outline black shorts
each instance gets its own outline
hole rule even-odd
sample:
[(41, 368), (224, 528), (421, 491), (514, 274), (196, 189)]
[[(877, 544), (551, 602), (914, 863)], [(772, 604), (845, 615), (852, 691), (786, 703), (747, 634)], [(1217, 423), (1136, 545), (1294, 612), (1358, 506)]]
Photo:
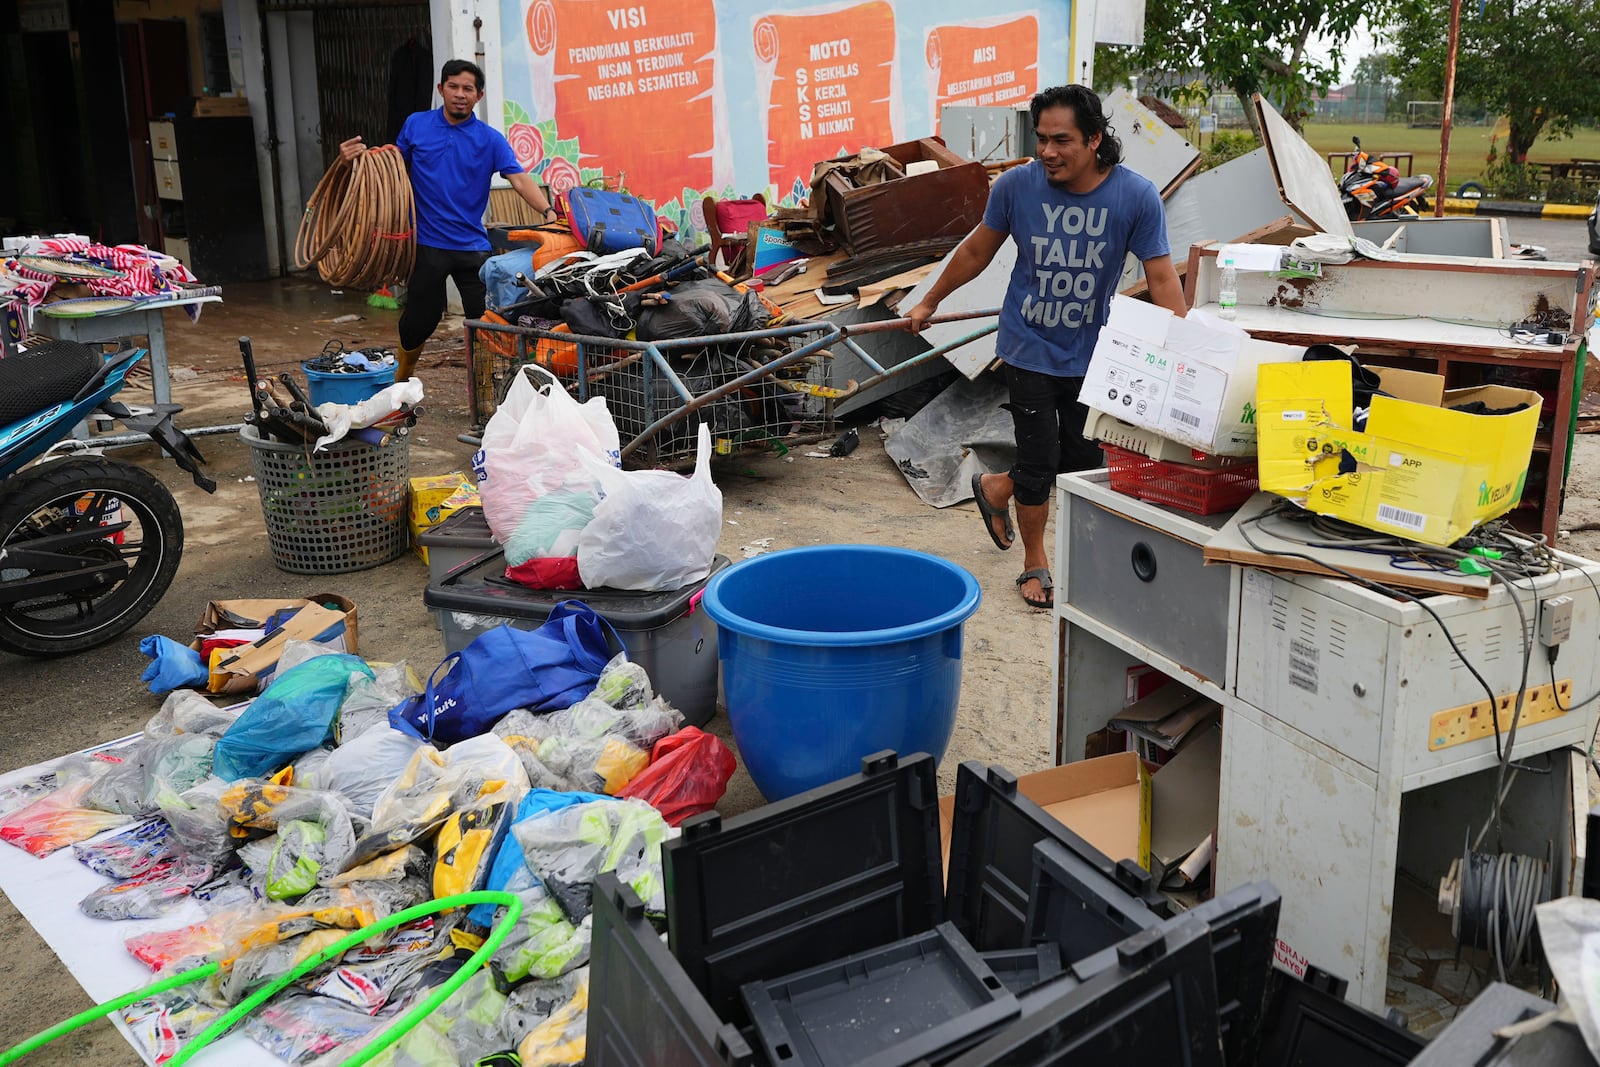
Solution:
[(1055, 376), (1002, 364), (1010, 399), (1005, 406), (1013, 416), (1017, 458), (1010, 472), (1014, 485), (1014, 499), (1024, 507), (1048, 503), (1057, 473), (1093, 469), (1104, 465), (1098, 445), (1082, 436), (1089, 409), (1078, 401), (1084, 378)]

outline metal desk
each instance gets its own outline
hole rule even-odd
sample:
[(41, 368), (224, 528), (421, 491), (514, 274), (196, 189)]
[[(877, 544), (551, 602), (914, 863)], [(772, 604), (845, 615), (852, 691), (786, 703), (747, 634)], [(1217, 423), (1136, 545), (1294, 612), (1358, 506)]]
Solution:
[(35, 314), (34, 329), (47, 336), (89, 344), (112, 342), (137, 337), (147, 338), (152, 374), (152, 391), (155, 404), (171, 403), (171, 387), (162, 314), (169, 309), (221, 302), (222, 297), (210, 295), (141, 304), (131, 309), (87, 317), (63, 318), (50, 316), (41, 309)]

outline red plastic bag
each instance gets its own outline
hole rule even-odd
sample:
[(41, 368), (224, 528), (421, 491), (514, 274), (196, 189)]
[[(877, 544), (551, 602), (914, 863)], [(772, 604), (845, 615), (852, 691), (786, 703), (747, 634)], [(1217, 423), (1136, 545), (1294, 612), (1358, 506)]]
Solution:
[(506, 578), (535, 590), (581, 590), (585, 588), (579, 573), (577, 556), (563, 557), (535, 558), (515, 566), (508, 566), (505, 571)]
[(652, 762), (622, 790), (618, 796), (643, 800), (655, 807), (669, 824), (676, 826), (691, 816), (711, 809), (722, 797), (737, 765), (735, 757), (720, 739), (691, 725), (657, 742), (652, 751)]

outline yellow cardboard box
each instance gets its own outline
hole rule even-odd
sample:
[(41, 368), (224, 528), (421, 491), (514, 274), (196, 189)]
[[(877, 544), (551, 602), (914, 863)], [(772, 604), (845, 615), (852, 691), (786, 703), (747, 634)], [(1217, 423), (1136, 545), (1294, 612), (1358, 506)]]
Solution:
[[(1343, 361), (1314, 361), (1262, 365), (1256, 381), (1260, 488), (1286, 497), (1317, 513), (1330, 515), (1373, 530), (1435, 545), (1449, 545), (1478, 525), (1513, 509), (1520, 499), (1539, 419), (1541, 399), (1537, 392), (1494, 385), (1446, 391), (1441, 376), (1378, 367), (1383, 390), (1395, 395), (1373, 397), (1364, 433), (1354, 432), (1351, 373)], [(1525, 410), (1503, 415), (1478, 415), (1449, 409), (1477, 400), (1496, 410), (1527, 404)]]
[(417, 544), (417, 536), (442, 522), (451, 514), (463, 507), (482, 505), (475, 485), (463, 471), (444, 475), (412, 478), (409, 483), (411, 505), (409, 525), (413, 549), (426, 564), (428, 556), (427, 549)]

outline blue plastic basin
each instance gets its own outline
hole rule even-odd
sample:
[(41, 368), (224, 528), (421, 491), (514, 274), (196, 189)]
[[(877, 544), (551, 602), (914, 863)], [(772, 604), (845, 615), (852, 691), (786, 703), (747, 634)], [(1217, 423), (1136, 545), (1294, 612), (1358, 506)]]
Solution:
[(308, 385), (307, 395), (314, 407), (328, 402), (354, 406), (375, 395), (395, 382), (395, 367), (391, 365), (378, 370), (362, 372), (336, 373), (315, 370), (306, 364), (302, 364), (302, 370), (306, 377)]
[(938, 557), (905, 549), (863, 545), (830, 545), (786, 550), (759, 556), (719, 572), (706, 587), (703, 606), (717, 625), (726, 707), (737, 745), (754, 782), (767, 801), (775, 801), (858, 772), (861, 758), (886, 748), (905, 754), (923, 751), (941, 759), (952, 733), (959, 703), (963, 626), (982, 598), (977, 581), (964, 569)]

